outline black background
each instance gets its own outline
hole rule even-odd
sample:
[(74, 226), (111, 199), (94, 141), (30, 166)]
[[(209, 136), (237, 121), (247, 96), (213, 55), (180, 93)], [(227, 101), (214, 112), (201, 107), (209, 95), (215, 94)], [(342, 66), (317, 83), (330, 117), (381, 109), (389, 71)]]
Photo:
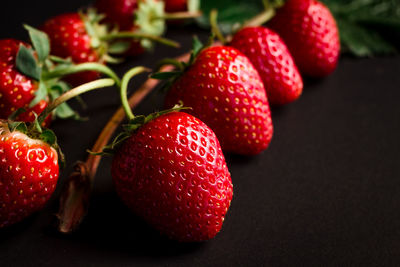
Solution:
[[(275, 132), (270, 148), (259, 156), (248, 158), (226, 154), (234, 185), (234, 198), (222, 230), (214, 240), (198, 244), (179, 244), (162, 237), (124, 207), (114, 193), (109, 172), (110, 158), (103, 160), (98, 173), (89, 213), (80, 231), (71, 236), (58, 235), (51, 226), (57, 206), (57, 198), (60, 187), (46, 208), (23, 222), (0, 231), (0, 266), (132, 266), (145, 265), (186, 266), (372, 266), (394, 266), (400, 264), (400, 170), (399, 161), (400, 137), (399, 133), (400, 57), (365, 59), (342, 57), (335, 73), (322, 80), (306, 80), (303, 96), (295, 103), (272, 110)], [(90, 116), (90, 122), (58, 121), (53, 124), (68, 160), (68, 166), (63, 172), (59, 185), (70, 173), (73, 162), (86, 157), (85, 150), (91, 147), (101, 129), (119, 104), (116, 89), (105, 89), (100, 92), (83, 96), (90, 107), (81, 114)], [(1, 1), (0, 38), (17, 38), (26, 40), (27, 35), (21, 26), (22, 22), (38, 27), (47, 18), (68, 11), (72, 11), (90, 2), (76, 0), (60, 1), (43, 0), (39, 1)], [(190, 35), (195, 33), (205, 38), (208, 34), (191, 27), (183, 29), (170, 29), (168, 36), (183, 43), (181, 50), (158, 47), (153, 54), (147, 54), (116, 67), (119, 74), (136, 65), (154, 66), (157, 60), (181, 54), (190, 48)], [(162, 94), (154, 93), (136, 109), (136, 114), (150, 113), (162, 103)], [(143, 76), (136, 80), (136, 86), (145, 80)]]

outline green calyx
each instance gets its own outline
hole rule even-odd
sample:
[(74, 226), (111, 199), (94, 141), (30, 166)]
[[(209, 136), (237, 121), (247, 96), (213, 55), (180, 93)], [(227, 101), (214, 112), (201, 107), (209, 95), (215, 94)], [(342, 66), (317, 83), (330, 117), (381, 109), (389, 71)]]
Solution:
[(7, 122), (7, 125), (11, 133), (12, 132), (17, 131), (25, 134), (32, 139), (36, 140), (40, 140), (46, 143), (52, 147), (56, 150), (59, 156), (59, 162), (61, 167), (65, 167), (65, 157), (59, 145), (58, 146), (57, 138), (54, 132), (50, 129), (46, 128), (42, 128), (38, 120), (38, 117), (35, 113), (35, 120), (30, 123), (11, 120), (11, 118), (15, 118), (26, 110), (20, 109), (15, 112), (15, 113), (11, 115)]
[[(38, 87), (35, 92), (35, 96), (28, 106), (31, 108), (38, 104), (41, 100), (45, 100), (51, 102), (63, 94), (71, 89), (69, 85), (61, 80), (65, 76), (76, 73), (86, 71), (96, 71), (104, 74), (112, 78), (119, 85), (120, 81), (117, 75), (110, 69), (104, 65), (97, 63), (86, 63), (75, 65), (70, 59), (64, 59), (50, 55), (50, 46), (47, 34), (27, 25), (23, 25), (29, 34), (32, 43), (33, 49), (20, 44), (20, 47), (16, 59), (16, 66), (19, 72), (38, 82)], [(51, 115), (64, 119), (71, 118), (76, 119), (80, 119), (79, 114), (73, 110), (68, 104), (64, 103), (56, 108)]]
[[(164, 2), (155, 0), (147, 0), (145, 1), (139, 1), (138, 8), (135, 14), (135, 19), (134, 23), (138, 28), (138, 32), (154, 36), (161, 36), (165, 32), (166, 24), (164, 19), (159, 19), (164, 16)], [(141, 39), (141, 45), (147, 49), (151, 49), (154, 43), (147, 39)]]
[(208, 47), (213, 43), (214, 39), (214, 35), (212, 35), (206, 44), (203, 44), (197, 37), (193, 37), (192, 48), (190, 58), (188, 62), (179, 61), (175, 59), (169, 58), (164, 59), (159, 62), (156, 69), (158, 71), (163, 66), (167, 65), (171, 65), (175, 67), (174, 71), (162, 72), (157, 72), (153, 73), (150, 77), (156, 79), (166, 81), (165, 85), (163, 86), (163, 90), (168, 90), (173, 83), (182, 76), (189, 67), (193, 65), (197, 57), (201, 51)]
[(139, 129), (144, 125), (153, 120), (163, 115), (173, 112), (177, 112), (182, 110), (191, 109), (187, 107), (183, 107), (182, 104), (179, 104), (170, 109), (152, 113), (146, 116), (142, 115), (136, 116), (126, 124), (123, 125), (123, 132), (116, 136), (112, 143), (104, 147), (101, 152), (97, 152), (87, 151), (94, 155), (110, 155), (114, 154), (117, 149), (130, 137)]

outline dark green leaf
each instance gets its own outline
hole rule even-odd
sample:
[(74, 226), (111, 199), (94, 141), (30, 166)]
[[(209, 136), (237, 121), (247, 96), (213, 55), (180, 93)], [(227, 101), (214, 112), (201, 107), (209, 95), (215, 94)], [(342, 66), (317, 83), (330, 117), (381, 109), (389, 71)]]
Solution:
[(21, 131), (19, 132), (26, 133), (27, 131), (27, 127), (25, 123), (23, 122), (18, 122), (10, 121), (9, 120), (8, 125), (10, 132), (12, 132), (16, 130)]
[(44, 129), (40, 135), (40, 139), (52, 146), (53, 145), (57, 143), (57, 139), (55, 134), (52, 130), (48, 129)]
[(169, 72), (160, 72), (152, 74), (150, 77), (154, 79), (163, 80), (167, 80), (171, 78), (175, 77), (181, 74), (181, 72), (179, 71), (173, 71)]
[(192, 52), (194, 57), (196, 57), (199, 53), (204, 47), (204, 44), (199, 40), (200, 39), (196, 36), (193, 37), (192, 46), (193, 48)]
[(34, 106), (39, 103), (39, 102), (47, 97), (48, 93), (46, 86), (44, 82), (40, 82), (39, 84), (39, 88), (38, 89), (35, 93), (35, 97), (34, 98), (29, 105), (30, 108)]
[(41, 76), (41, 69), (38, 65), (36, 58), (35, 58), (32, 50), (28, 48), (21, 44), (17, 55), (16, 62), (17, 69), (22, 73), (27, 76), (36, 80), (37, 81), (39, 81)]
[(73, 118), (78, 119), (80, 118), (79, 114), (72, 109), (67, 103), (63, 103), (57, 107), (55, 111), (55, 113), (57, 117), (62, 119)]
[(211, 0), (201, 0), (201, 9), (204, 15), (200, 18), (196, 20), (199, 25), (204, 28), (210, 28), (209, 16), (211, 9), (218, 9), (218, 19), (220, 28), (223, 33), (228, 34), (232, 33), (236, 25), (241, 24), (247, 20), (253, 17), (264, 10), (263, 2), (260, 0), (217, 0), (219, 1)]
[(39, 62), (44, 62), (48, 56), (50, 52), (50, 48), (49, 39), (47, 35), (47, 34), (32, 27), (28, 25), (24, 25), (25, 29), (28, 30), (33, 46), (38, 56)]
[(356, 56), (370, 56), (386, 54), (392, 54), (398, 52), (396, 48), (400, 43), (400, 1), (392, 0), (323, 0), (331, 10), (337, 22), (339, 29), (343, 50), (347, 49)]

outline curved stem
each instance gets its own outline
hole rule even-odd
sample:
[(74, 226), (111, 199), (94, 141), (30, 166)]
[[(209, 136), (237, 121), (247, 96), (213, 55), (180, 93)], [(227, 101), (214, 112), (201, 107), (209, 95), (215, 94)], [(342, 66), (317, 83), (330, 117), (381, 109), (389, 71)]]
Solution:
[(127, 89), (131, 78), (139, 74), (150, 70), (144, 67), (135, 67), (126, 73), (123, 78), (122, 81), (120, 89), (120, 94), (122, 106), (128, 119), (131, 120), (135, 117), (129, 105), (127, 94)]
[(264, 11), (256, 16), (247, 21), (243, 24), (242, 28), (247, 27), (249, 27), (260, 26), (264, 24), (274, 17), (276, 12), (275, 13), (275, 9), (273, 7), (269, 7), (271, 8), (268, 8)]
[(163, 67), (163, 66), (167, 65), (171, 65), (177, 68), (178, 70), (183, 71), (184, 71), (184, 65), (179, 61), (175, 59), (171, 58), (166, 58), (158, 62), (157, 67), (156, 66), (155, 71), (157, 71)]
[(117, 39), (146, 39), (163, 44), (167, 46), (178, 48), (180, 47), (179, 43), (176, 42), (165, 38), (148, 34), (135, 32), (117, 32), (119, 33), (114, 33), (106, 35), (101, 37), (101, 40), (106, 41), (111, 41)]
[(115, 80), (107, 78), (105, 79), (101, 79), (81, 85), (75, 88), (68, 91), (59, 97), (55, 99), (52, 103), (50, 103), (43, 113), (39, 116), (38, 120), (40, 124), (44, 121), (47, 116), (57, 107), (61, 104), (83, 93), (98, 89), (100, 88), (107, 87), (111, 86), (115, 84)]
[(73, 65), (65, 67), (59, 68), (57, 68), (52, 71), (43, 74), (43, 79), (47, 80), (55, 78), (72, 74), (85, 71), (96, 71), (104, 74), (108, 76), (113, 79), (118, 86), (120, 86), (120, 80), (117, 74), (105, 65), (98, 63), (83, 63), (81, 64)]
[(166, 13), (162, 16), (160, 17), (156, 17), (155, 19), (174, 20), (188, 19), (201, 17), (202, 16), (202, 12), (200, 11), (191, 12), (189, 11), (185, 11), (187, 12), (182, 12)]
[(218, 26), (217, 18), (218, 16), (218, 11), (215, 9), (213, 9), (210, 13), (210, 23), (212, 32), (218, 39), (219, 40), (224, 44), (226, 43), (226, 39), (225, 38), (221, 32)]

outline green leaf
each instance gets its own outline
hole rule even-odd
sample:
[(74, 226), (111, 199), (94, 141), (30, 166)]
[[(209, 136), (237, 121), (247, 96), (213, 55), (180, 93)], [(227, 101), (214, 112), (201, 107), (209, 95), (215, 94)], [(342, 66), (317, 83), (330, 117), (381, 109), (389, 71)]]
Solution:
[(344, 51), (347, 49), (353, 54), (360, 57), (390, 54), (399, 52), (396, 48), (400, 43), (400, 1), (390, 0), (323, 0), (331, 10), (338, 24), (342, 46)]
[(201, 9), (204, 15), (196, 20), (199, 26), (205, 28), (210, 28), (210, 22), (209, 15), (212, 9), (218, 9), (218, 20), (221, 31), (225, 34), (230, 34), (236, 29), (238, 24), (242, 24), (247, 20), (255, 16), (264, 10), (263, 2), (260, 0), (217, 0), (219, 1), (211, 0), (201, 0)]
[(39, 81), (41, 76), (41, 69), (38, 65), (36, 58), (35, 58), (32, 50), (28, 48), (21, 44), (19, 48), (19, 49), (16, 60), (16, 66), (19, 71), (25, 75), (36, 80), (37, 81)]
[(18, 122), (10, 121), (9, 120), (8, 125), (10, 132), (14, 132), (15, 130), (19, 131), (23, 133), (26, 133), (27, 131), (27, 127), (25, 123), (23, 122)]
[(28, 30), (33, 46), (38, 56), (39, 62), (44, 62), (48, 56), (50, 52), (50, 48), (49, 39), (47, 35), (47, 34), (32, 27), (28, 25), (24, 25), (25, 29)]
[(40, 135), (39, 138), (45, 142), (52, 146), (56, 144), (57, 143), (57, 139), (55, 134), (52, 130), (48, 129), (44, 129)]
[(342, 41), (346, 47), (350, 49), (353, 54), (360, 57), (369, 56), (380, 54), (390, 54), (396, 51), (395, 47), (385, 40), (377, 33), (372, 30), (367, 30), (355, 24), (347, 23), (343, 21), (339, 21), (338, 23), (341, 34)]
[(195, 58), (196, 57), (204, 47), (204, 44), (199, 40), (200, 39), (196, 36), (193, 37), (192, 46), (193, 48), (192, 53)]
[(55, 111), (55, 113), (58, 118), (65, 119), (71, 118), (78, 119), (80, 118), (79, 114), (72, 109), (67, 103), (63, 103), (57, 107)]
[(33, 100), (30, 102), (29, 107), (31, 108), (35, 106), (37, 104), (42, 100), (46, 98), (48, 94), (48, 92), (46, 86), (44, 82), (39, 82), (39, 87), (37, 91), (35, 92), (35, 96)]

